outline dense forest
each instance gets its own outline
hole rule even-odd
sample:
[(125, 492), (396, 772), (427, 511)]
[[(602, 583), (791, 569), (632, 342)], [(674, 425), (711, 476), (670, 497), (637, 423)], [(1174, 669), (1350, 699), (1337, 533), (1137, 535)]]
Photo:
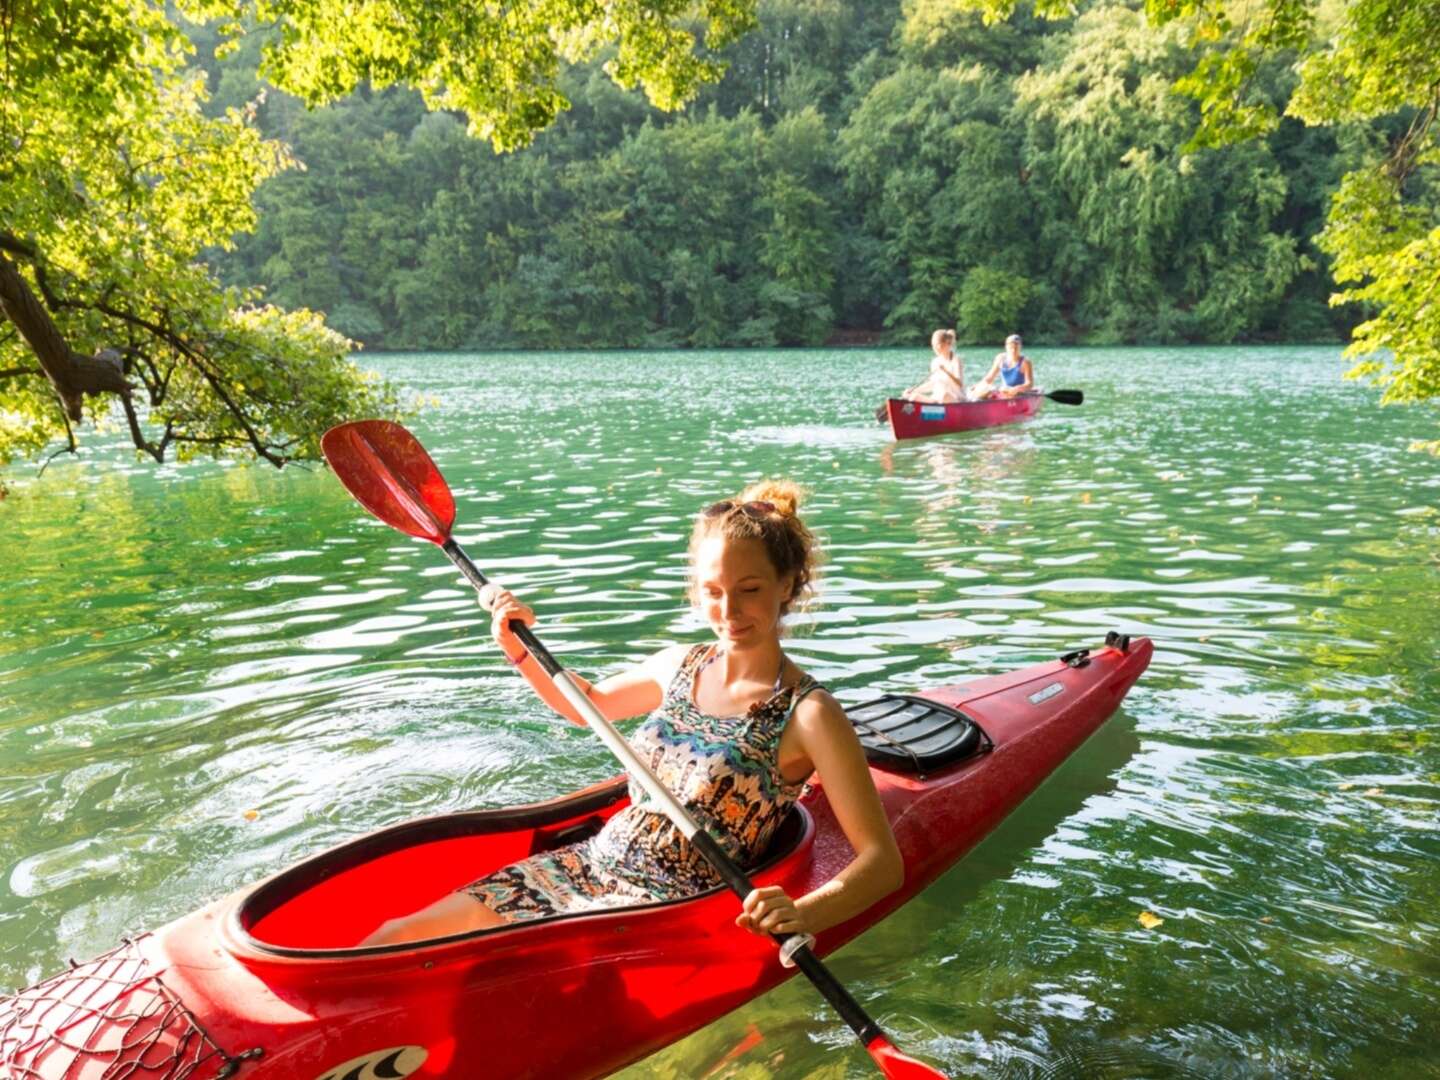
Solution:
[[(722, 53), (729, 72), (681, 114), (664, 114), (608, 80), (598, 64), (569, 71), (561, 88), (574, 106), (526, 150), (499, 156), (451, 113), (428, 113), (414, 90), (360, 93), (315, 112), (256, 80), (260, 34), (217, 61), (212, 38), (196, 31), (216, 114), (251, 102), (264, 135), (285, 141), (302, 164), (260, 186), (258, 230), (208, 258), (227, 284), (261, 286), (277, 305), (326, 311), (330, 325), (372, 349), (807, 345), (846, 340), (924, 340), (932, 326), (955, 325), (963, 342), (996, 341), (1015, 328), (1035, 342), (1130, 343), (1339, 340), (1363, 312), (1330, 308), (1327, 259), (1313, 244), (1341, 175), (1390, 135), (1380, 124), (1309, 128), (1287, 119), (1269, 136), (1234, 146), (1181, 153), (1198, 120), (1198, 105), (1171, 88), (1195, 63), (1179, 26), (1152, 27), (1133, 5), (1096, 4), (1069, 21), (1041, 21), (1021, 12), (991, 27), (948, 0), (763, 0), (760, 29)], [(1283, 54), (1256, 73), (1260, 91), (1282, 105), (1297, 80)]]

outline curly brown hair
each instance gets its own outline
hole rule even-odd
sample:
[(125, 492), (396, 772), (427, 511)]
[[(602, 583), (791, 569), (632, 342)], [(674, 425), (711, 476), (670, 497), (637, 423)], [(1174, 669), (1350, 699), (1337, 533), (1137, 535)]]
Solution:
[[(819, 560), (818, 544), (813, 534), (797, 513), (805, 494), (805, 490), (791, 480), (765, 479), (748, 486), (738, 496), (713, 505), (717, 512), (702, 512), (696, 519), (688, 548), (692, 570), (697, 550), (703, 540), (716, 535), (729, 539), (755, 539), (761, 542), (778, 576), (793, 575), (794, 587), (780, 609), (782, 615), (804, 607), (813, 596)], [(774, 511), (743, 512), (746, 507), (757, 503), (770, 504)]]

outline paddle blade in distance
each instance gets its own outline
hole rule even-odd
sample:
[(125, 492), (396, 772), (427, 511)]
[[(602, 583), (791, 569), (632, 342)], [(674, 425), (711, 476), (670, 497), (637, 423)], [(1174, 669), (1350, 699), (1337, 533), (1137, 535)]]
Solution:
[(326, 432), (320, 441), (323, 454), (341, 482), (362, 505), (382, 521), (407, 534), (442, 544), (448, 539), (455, 515), (455, 501), (439, 470), (415, 437), (399, 424), (382, 420), (362, 420), (339, 425)]
[(1085, 399), (1083, 391), (1076, 389), (1061, 389), (1049, 392), (1045, 396), (1059, 403), (1069, 405), (1081, 405)]
[(926, 1064), (908, 1056), (899, 1051), (882, 1035), (870, 1041), (865, 1047), (873, 1060), (887, 1080), (948, 1080), (945, 1074)]
[(874, 416), (877, 423), (885, 423), (888, 419), (888, 402), (883, 402), (875, 409)]

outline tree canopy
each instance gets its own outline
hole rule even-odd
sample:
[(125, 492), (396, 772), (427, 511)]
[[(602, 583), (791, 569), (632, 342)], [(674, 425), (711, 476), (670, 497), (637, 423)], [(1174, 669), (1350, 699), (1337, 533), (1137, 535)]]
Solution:
[[(299, 163), (282, 141), (263, 134), (256, 121), (259, 99), (206, 111), (211, 91), (183, 22), (209, 23), (222, 55), (249, 40), (260, 42), (263, 77), (311, 105), (340, 99), (358, 87), (402, 82), (419, 88), (432, 105), (463, 111), (471, 128), (502, 148), (523, 145), (567, 104), (556, 82), (565, 66), (606, 50), (605, 67), (621, 85), (642, 84), (655, 105), (672, 108), (721, 75), (721, 65), (700, 46), (721, 47), (753, 25), (755, 0), (629, 0), (621, 5), (579, 0), (540, 0), (524, 5), (460, 5), (409, 0), (174, 0), (9, 0), (0, 7), (0, 315), (0, 460), (39, 451), (58, 437), (73, 451), (86, 410), (101, 425), (120, 413), (136, 448), (155, 457), (243, 449), (277, 464), (315, 454), (319, 434), (338, 418), (395, 411), (395, 391), (368, 378), (346, 358), (352, 344), (303, 301), (288, 311), (268, 303), (253, 285), (225, 287), (209, 264), (257, 223), (252, 197), (261, 182)], [(324, 265), (323, 252), (298, 252), (303, 273)]]
[(355, 341), (380, 349), (802, 345), (855, 336), (922, 343), (937, 325), (993, 347), (1012, 328), (1033, 344), (1351, 340), (1357, 373), (1383, 382), (1387, 400), (1418, 400), (1440, 392), (1437, 219), (1437, 0), (1198, 0), (1065, 4), (1055, 0), (734, 0), (445, 5), (414, 0), (9, 0), (0, 10), (9, 47), (0, 57), (0, 457), (76, 445), (81, 417), (124, 424), (137, 448), (156, 456), (246, 449), (278, 463), (314, 453), (317, 434), (335, 418), (397, 409), (394, 390), (364, 378), (347, 356)]
[[(1387, 402), (1417, 401), (1440, 396), (1440, 129), (1440, 0), (1351, 0), (1343, 5), (1324, 0), (1145, 0), (1144, 10), (1152, 26), (1173, 28), (1196, 58), (1175, 86), (1199, 104), (1200, 122), (1181, 150), (1198, 151), (1260, 141), (1275, 133), (1287, 116), (1316, 129), (1366, 125), (1334, 195), (1317, 245), (1329, 256), (1336, 285), (1332, 304), (1357, 304), (1365, 313), (1346, 352), (1359, 361), (1349, 374), (1379, 382)], [(1018, 0), (951, 0), (957, 9), (982, 11), (991, 23), (1012, 18)], [(1064, 19), (1074, 11), (1068, 0), (1034, 0), (1037, 14)], [(1440, 440), (1423, 445), (1440, 454)]]

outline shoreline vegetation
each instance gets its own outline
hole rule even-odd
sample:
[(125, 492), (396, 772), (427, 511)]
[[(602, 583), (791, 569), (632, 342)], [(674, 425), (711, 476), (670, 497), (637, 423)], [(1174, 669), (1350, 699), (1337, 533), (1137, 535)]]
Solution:
[(1440, 54), (1412, 45), (1432, 38), (1440, 0), (1266, 0), (1237, 24), (1228, 5), (994, 0), (719, 0), (680, 12), (664, 0), (600, 9), (576, 0), (494, 8), (373, 0), (363, 21), (337, 20), (320, 0), (243, 1), (222, 21), (207, 0), (75, 0), (44, 17), (13, 22), (0, 72), (0, 463), (77, 451), (82, 434), (119, 422), (139, 454), (156, 460), (237, 453), (281, 465), (317, 457), (319, 432), (352, 415), (400, 416), (412, 407), (350, 360), (355, 350), (773, 348), (851, 343), (916, 346), (936, 327), (953, 327), (963, 348), (1021, 331), (1031, 347), (1339, 342), (1388, 405), (1440, 395), (1440, 310), (1429, 299), (1440, 250)]
[[(1200, 119), (1199, 105), (1171, 91), (1196, 60), (1173, 26), (1150, 26), (1142, 13), (1118, 4), (1093, 5), (1076, 18), (1048, 21), (1021, 10), (995, 26), (941, 3), (826, 5), (762, 3), (758, 28), (720, 53), (729, 70), (682, 113), (664, 113), (603, 77), (602, 58), (562, 73), (560, 87), (573, 106), (527, 148), (499, 157), (452, 113), (427, 112), (417, 91), (363, 89), (318, 112), (256, 80), (262, 36), (249, 35), (229, 58), (214, 60), (214, 34), (194, 33), (211, 88), (210, 112), (253, 105), (260, 132), (285, 144), (305, 168), (285, 170), (259, 186), (257, 230), (207, 257), (226, 284), (262, 288), (281, 307), (323, 310), (331, 327), (373, 349), (542, 348), (569, 340), (581, 347), (757, 347), (924, 342), (934, 326), (954, 326), (965, 344), (997, 341), (1018, 328), (1034, 344), (1206, 344), (1343, 341), (1361, 313), (1329, 308), (1328, 259), (1312, 244), (1348, 161), (1384, 124), (1313, 130), (1287, 120), (1271, 136), (1243, 145), (1180, 153)], [(1268, 95), (1284, 97), (1289, 69), (1278, 63), (1256, 75)]]

